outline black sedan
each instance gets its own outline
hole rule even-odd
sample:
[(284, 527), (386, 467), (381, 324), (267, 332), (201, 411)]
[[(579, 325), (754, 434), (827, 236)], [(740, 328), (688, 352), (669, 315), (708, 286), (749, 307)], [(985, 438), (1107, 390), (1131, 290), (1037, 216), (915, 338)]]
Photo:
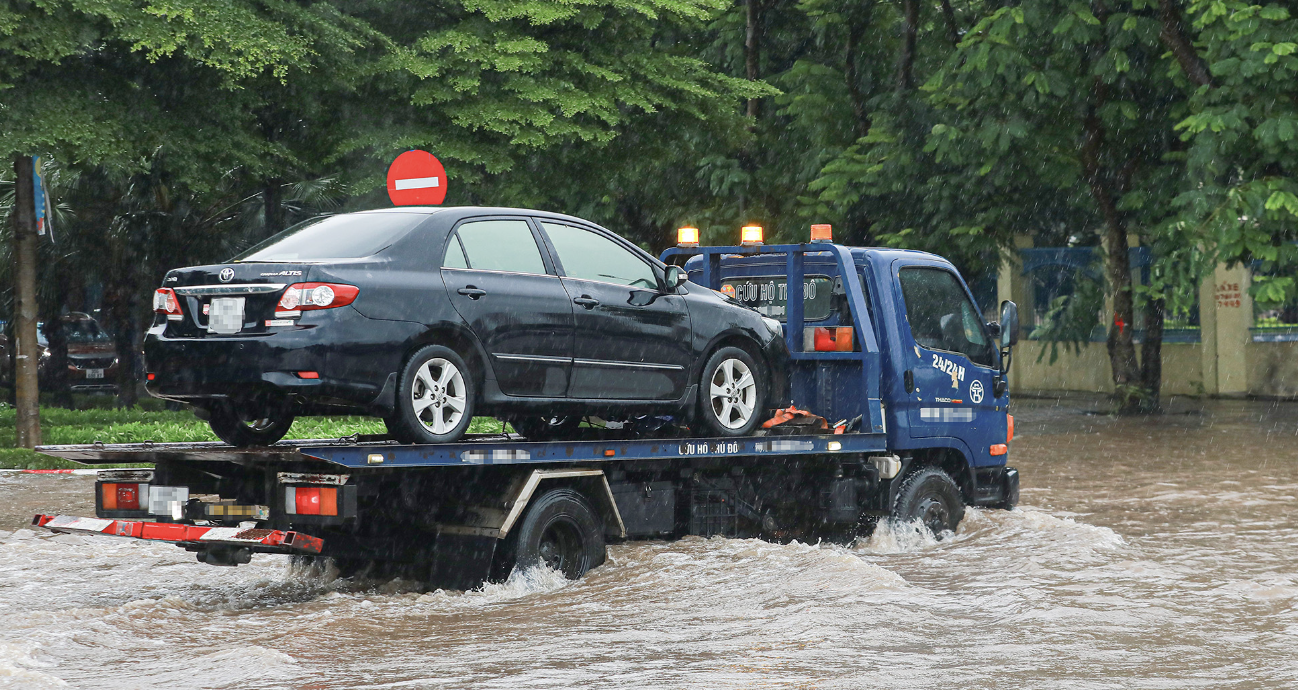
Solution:
[(405, 207), (324, 217), (295, 226), (224, 264), (170, 270), (154, 299), (156, 318), (146, 337), (147, 388), (153, 396), (192, 403), (221, 439), (239, 446), (271, 444), (284, 436), (296, 415), (361, 413), (384, 417), (391, 435), (410, 444), (458, 440), (476, 414), (508, 419), (521, 434), (538, 439), (568, 435), (584, 416), (608, 420), (669, 419), (698, 433), (725, 436), (748, 435), (785, 395), (784, 361), (787, 356), (778, 323), (711, 290), (688, 282), (682, 268), (666, 265), (615, 234), (580, 218), (531, 210), (469, 207)]

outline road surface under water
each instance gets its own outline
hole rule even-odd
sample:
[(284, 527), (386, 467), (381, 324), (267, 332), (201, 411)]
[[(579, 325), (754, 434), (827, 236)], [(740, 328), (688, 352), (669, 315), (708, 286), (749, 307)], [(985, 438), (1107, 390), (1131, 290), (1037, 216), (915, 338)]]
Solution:
[(406, 582), (354, 582), (291, 568), (284, 556), (260, 556), (238, 569), (203, 566), (179, 548), (120, 540), (36, 533), (22, 526), (38, 510), (92, 514), (89, 477), (10, 475), (0, 477), (0, 686), (115, 688), (228, 687), (345, 688), (694, 687), (959, 688), (1298, 688), (1298, 405), (1260, 402), (1184, 402), (1159, 418), (1121, 419), (1085, 413), (1085, 402), (1018, 401), (1012, 461), (1023, 473), (1023, 505), (1016, 511), (971, 510), (954, 539), (938, 543), (906, 530), (885, 530), (851, 547), (716, 539), (623, 544), (610, 548), (610, 562), (576, 583), (543, 571), (474, 592), (422, 592)]

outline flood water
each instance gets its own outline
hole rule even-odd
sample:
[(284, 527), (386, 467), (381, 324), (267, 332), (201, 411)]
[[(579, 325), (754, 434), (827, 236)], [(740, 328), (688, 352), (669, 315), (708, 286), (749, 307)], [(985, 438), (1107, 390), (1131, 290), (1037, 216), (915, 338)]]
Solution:
[(1018, 432), (1010, 459), (1022, 472), (1023, 506), (1012, 512), (971, 509), (954, 540), (936, 543), (905, 530), (882, 531), (851, 547), (710, 538), (611, 546), (609, 562), (577, 583), (543, 572), (475, 592), (422, 592), (408, 583), (351, 581), (291, 568), (285, 557), (261, 555), (238, 569), (203, 566), (180, 548), (121, 540), (38, 533), (22, 527), (36, 511), (93, 514), (91, 477), (0, 475), (0, 687), (532, 688), (785, 687), (812, 688), (1298, 688), (1298, 403), (1183, 401), (1159, 418), (1117, 419), (1085, 412), (1100, 404), (1027, 400), (1014, 403)]

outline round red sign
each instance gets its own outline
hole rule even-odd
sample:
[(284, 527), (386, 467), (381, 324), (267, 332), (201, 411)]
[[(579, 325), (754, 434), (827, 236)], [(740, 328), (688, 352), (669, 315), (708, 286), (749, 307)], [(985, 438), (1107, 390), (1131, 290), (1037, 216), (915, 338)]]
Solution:
[(440, 205), (446, 196), (446, 174), (443, 166), (433, 154), (420, 150), (410, 150), (399, 155), (390, 166), (387, 175), (387, 190), (392, 203), (399, 206), (408, 205)]

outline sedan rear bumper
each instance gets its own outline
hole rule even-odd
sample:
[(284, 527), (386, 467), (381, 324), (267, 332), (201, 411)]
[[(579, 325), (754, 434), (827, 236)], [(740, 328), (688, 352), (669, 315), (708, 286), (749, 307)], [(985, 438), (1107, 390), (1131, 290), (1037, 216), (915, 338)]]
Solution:
[(312, 313), (296, 325), (254, 335), (187, 338), (167, 337), (164, 324), (154, 326), (145, 338), (145, 353), (147, 377), (146, 390), (155, 397), (194, 402), (199, 399), (248, 397), (265, 391), (294, 394), (319, 402), (339, 402), (363, 407), (374, 404), (390, 378), (398, 369), (406, 346), (422, 327), (417, 323), (368, 319), (349, 307)]

